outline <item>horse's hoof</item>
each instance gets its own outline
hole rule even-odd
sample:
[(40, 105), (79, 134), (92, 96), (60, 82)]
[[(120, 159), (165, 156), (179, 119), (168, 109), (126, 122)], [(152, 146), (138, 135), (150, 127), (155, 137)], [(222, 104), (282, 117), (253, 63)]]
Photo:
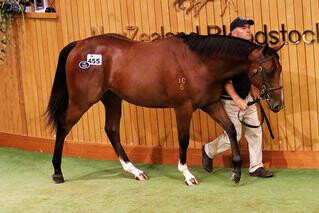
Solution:
[(63, 183), (64, 181), (63, 175), (61, 174), (53, 174), (52, 177), (53, 181), (57, 184)]
[(230, 179), (236, 183), (237, 185), (239, 183), (241, 178), (241, 174), (239, 173), (233, 172), (233, 170), (230, 174)]
[(141, 173), (137, 176), (135, 176), (135, 179), (138, 180), (147, 180), (150, 178), (144, 173), (145, 172)]
[(200, 183), (195, 179), (197, 178), (192, 178), (188, 180), (185, 180), (185, 184), (188, 186), (192, 186), (197, 185)]

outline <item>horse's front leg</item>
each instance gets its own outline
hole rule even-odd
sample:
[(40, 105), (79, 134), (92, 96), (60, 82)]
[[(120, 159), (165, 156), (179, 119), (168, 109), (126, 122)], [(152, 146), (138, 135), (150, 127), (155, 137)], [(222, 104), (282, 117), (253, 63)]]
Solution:
[(198, 182), (194, 176), (189, 171), (186, 163), (187, 151), (189, 143), (189, 130), (191, 118), (192, 116), (193, 108), (191, 103), (187, 103), (182, 106), (175, 109), (176, 118), (178, 131), (179, 149), (179, 158), (178, 169), (184, 176), (186, 185), (190, 186), (198, 184)]
[(237, 140), (236, 130), (233, 124), (230, 119), (226, 113), (226, 112), (221, 101), (219, 101), (207, 106), (203, 107), (202, 110), (209, 114), (214, 120), (222, 126), (228, 135), (230, 141), (232, 152), (232, 160), (234, 168), (234, 170), (231, 174), (231, 180), (237, 183), (240, 181), (241, 175), (241, 159), (239, 147)]

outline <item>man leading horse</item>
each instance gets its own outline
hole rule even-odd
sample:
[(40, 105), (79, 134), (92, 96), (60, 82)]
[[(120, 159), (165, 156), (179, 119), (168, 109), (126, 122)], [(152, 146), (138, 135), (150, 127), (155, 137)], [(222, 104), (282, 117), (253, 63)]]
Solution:
[(224, 82), (241, 73), (247, 72), (252, 84), (266, 93), (268, 106), (273, 112), (277, 112), (283, 107), (280, 81), (281, 67), (277, 52), (280, 47), (270, 48), (266, 46), (262, 47), (248, 41), (234, 37), (213, 35), (208, 36), (193, 34), (187, 35), (182, 33), (175, 36), (151, 42), (143, 42), (133, 41), (122, 36), (114, 34), (108, 34), (95, 36), (68, 44), (60, 53), (57, 69), (47, 110), (48, 119), (56, 131), (56, 140), (52, 162), (54, 169), (53, 180), (57, 183), (64, 182), (61, 166), (62, 160), (62, 152), (65, 138), (72, 128), (90, 107), (100, 101), (104, 104), (106, 114), (105, 121), (105, 131), (125, 171), (130, 172), (137, 180), (147, 180), (148, 176), (132, 164), (121, 144), (120, 133), (121, 108), (123, 99), (138, 106), (157, 108), (174, 108), (178, 132), (179, 150), (179, 157), (178, 170), (184, 175), (186, 185), (194, 185), (199, 183), (187, 167), (187, 151), (189, 143), (189, 132), (192, 113), (199, 108), (204, 111), (224, 128), (230, 139), (234, 169), (231, 176), (231, 180), (238, 184), (241, 177), (241, 157), (236, 135), (236, 129), (226, 113), (220, 98), (222, 94)]
[[(262, 161), (262, 131), (261, 127), (253, 128), (242, 125), (241, 120), (252, 125), (257, 126), (260, 124), (258, 117), (257, 109), (255, 104), (248, 106), (246, 104), (256, 98), (259, 98), (259, 92), (250, 82), (249, 76), (245, 72), (237, 76), (225, 83), (225, 89), (221, 97), (225, 110), (235, 127), (238, 141), (240, 140), (242, 133), (242, 129), (244, 129), (245, 137), (248, 143), (250, 164), (249, 169), (249, 175), (265, 178), (273, 177), (273, 172), (264, 169)], [(229, 149), (231, 145), (228, 136), (226, 132), (207, 144), (202, 146), (202, 165), (207, 172), (213, 172), (213, 158), (217, 155)], [(241, 38), (250, 41), (252, 40), (252, 34), (249, 26), (254, 25), (254, 21), (249, 19), (248, 20), (241, 17), (238, 17), (230, 23), (231, 36)], [(238, 115), (238, 111), (240, 111), (239, 118)]]

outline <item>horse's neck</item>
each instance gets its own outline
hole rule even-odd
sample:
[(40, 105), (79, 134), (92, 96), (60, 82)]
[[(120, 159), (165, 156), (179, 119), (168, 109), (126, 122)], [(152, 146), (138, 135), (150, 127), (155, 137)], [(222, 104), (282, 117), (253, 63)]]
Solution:
[(212, 75), (214, 81), (223, 81), (227, 79), (231, 79), (235, 76), (244, 73), (248, 70), (249, 65), (247, 61), (243, 60), (236, 60), (224, 58), (219, 58), (217, 63), (212, 61), (208, 64), (205, 66), (207, 66), (209, 71)]

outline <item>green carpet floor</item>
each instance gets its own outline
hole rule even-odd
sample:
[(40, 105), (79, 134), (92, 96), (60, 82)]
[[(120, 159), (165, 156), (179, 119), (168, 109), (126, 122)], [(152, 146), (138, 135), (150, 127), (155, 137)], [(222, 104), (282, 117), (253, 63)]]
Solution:
[(176, 166), (135, 164), (139, 168), (143, 170), (150, 176), (150, 180), (141, 182), (137, 181), (122, 170), (119, 162), (90, 160), (64, 157), (62, 166), (66, 182), (62, 184), (54, 184), (51, 180), (52, 169), (51, 162), (51, 155), (39, 153), (35, 153), (5, 148), (0, 148), (0, 212), (12, 212), (16, 213), (35, 212), (43, 213), (52, 212), (72, 212), (76, 213), (99, 212), (222, 212), (319, 212), (319, 170), (307, 170), (275, 169), (275, 178), (267, 179), (255, 178), (248, 176), (248, 171), (244, 168), (241, 183), (235, 186), (228, 178), (231, 169), (218, 169), (212, 174), (206, 173), (202, 168), (196, 167), (190, 169), (200, 182), (199, 186), (187, 187), (183, 181), (183, 177), (177, 170)]

